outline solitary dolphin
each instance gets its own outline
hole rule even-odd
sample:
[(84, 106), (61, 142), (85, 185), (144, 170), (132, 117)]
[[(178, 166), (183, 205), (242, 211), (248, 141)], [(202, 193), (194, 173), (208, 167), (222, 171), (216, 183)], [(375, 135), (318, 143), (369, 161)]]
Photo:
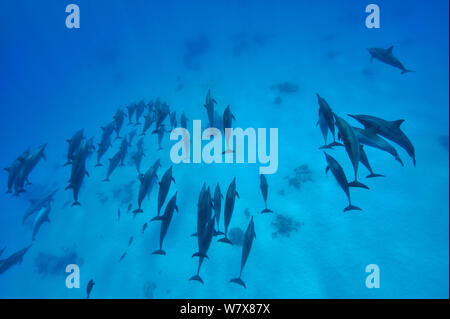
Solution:
[(367, 186), (357, 180), (357, 176), (358, 166), (360, 159), (360, 144), (351, 126), (343, 119), (333, 113), (336, 120), (336, 125), (339, 131), (338, 136), (339, 139), (342, 139), (347, 153), (352, 163), (354, 170), (355, 180), (348, 185), (354, 187), (359, 187), (369, 189)]
[[(335, 122), (333, 117), (333, 113), (331, 108), (325, 99), (323, 98), (317, 93), (318, 102), (319, 106), (319, 122), (321, 129), (325, 142), (324, 146), (320, 147), (321, 149), (326, 148), (331, 148), (334, 146), (344, 146), (340, 143), (336, 142), (335, 137)], [(327, 145), (327, 137), (328, 129), (333, 137), (333, 142)]]
[(233, 282), (238, 284), (246, 288), (246, 286), (244, 282), (241, 278), (243, 269), (245, 265), (249, 255), (252, 245), (253, 241), (256, 237), (254, 226), (253, 216), (252, 216), (244, 236), (244, 241), (242, 249), (242, 255), (241, 260), (240, 273), (238, 278), (231, 279), (230, 282)]
[(374, 173), (369, 162), (367, 155), (364, 150), (363, 145), (360, 145), (360, 162), (368, 169), (370, 174), (367, 176), (365, 177), (367, 178), (380, 177), (384, 177), (384, 175)]
[(44, 222), (50, 222), (49, 218), (50, 210), (51, 212), (51, 207), (50, 202), (47, 206), (42, 208), (36, 216), (36, 217), (33, 224), (33, 229), (32, 240), (35, 240), (35, 238), (40, 228)]
[(236, 178), (235, 176), (233, 180), (230, 184), (227, 191), (225, 202), (224, 212), (225, 232), (225, 237), (217, 241), (227, 243), (229, 244), (233, 244), (232, 243), (227, 237), (228, 228), (230, 223), (234, 208), (236, 195), (239, 199), (240, 198), (238, 193), (236, 190)]
[(162, 248), (163, 242), (170, 224), (173, 214), (173, 213), (175, 209), (178, 213), (178, 208), (176, 203), (176, 199), (177, 193), (175, 193), (175, 195), (171, 198), (166, 206), (164, 214), (161, 219), (162, 223), (161, 222), (160, 237), (160, 249), (153, 252), (152, 254), (155, 254), (166, 255), (166, 253)]
[(31, 245), (28, 246), (16, 252), (7, 258), (2, 260), (0, 260), (0, 274), (4, 273), (14, 265), (22, 263), (23, 259), (24, 256), (31, 246)]
[(220, 227), (219, 226), (220, 222), (221, 208), (221, 201), (223, 198), (223, 196), (220, 189), (219, 183), (217, 183), (214, 193), (214, 202), (213, 204), (215, 213), (215, 217), (217, 225), (217, 230), (215, 233), (215, 235), (223, 235), (224, 233), (220, 231)]
[(349, 116), (355, 119), (359, 122), (364, 125), (366, 129), (372, 128), (376, 134), (378, 134), (388, 139), (397, 144), (404, 149), (413, 160), (414, 167), (416, 166), (415, 151), (414, 147), (409, 139), (400, 127), (404, 121), (403, 119), (392, 121), (388, 121), (374, 116), (366, 115), (349, 115)]
[(326, 159), (327, 162), (326, 173), (330, 170), (337, 181), (338, 183), (344, 191), (347, 196), (349, 203), (349, 204), (344, 210), (344, 212), (351, 210), (361, 210), (361, 208), (352, 205), (351, 202), (350, 196), (349, 185), (345, 174), (342, 168), (338, 162), (331, 156), (324, 152)]
[(404, 165), (395, 148), (385, 140), (376, 134), (376, 128), (372, 128), (364, 129), (353, 127), (353, 129), (360, 143), (361, 144), (369, 146), (383, 150), (387, 152), (393, 156), (403, 167)]
[(261, 212), (261, 214), (266, 213), (273, 213), (273, 211), (267, 208), (267, 202), (268, 188), (268, 184), (264, 174), (260, 174), (260, 186), (262, 194), (264, 199), (265, 205), (265, 210), (264, 208)]
[(382, 62), (402, 70), (401, 74), (407, 73), (410, 72), (414, 72), (416, 71), (406, 69), (400, 61), (392, 54), (393, 46), (392, 46), (387, 49), (379, 48), (369, 48), (367, 49), (371, 56), (370, 62), (371, 61), (372, 62), (374, 58)]
[(172, 167), (171, 165), (164, 174), (160, 182), (159, 182), (158, 203), (157, 216), (151, 219), (151, 221), (159, 220), (161, 219), (160, 212), (161, 209), (167, 196), (172, 180), (175, 184), (175, 180), (172, 175)]

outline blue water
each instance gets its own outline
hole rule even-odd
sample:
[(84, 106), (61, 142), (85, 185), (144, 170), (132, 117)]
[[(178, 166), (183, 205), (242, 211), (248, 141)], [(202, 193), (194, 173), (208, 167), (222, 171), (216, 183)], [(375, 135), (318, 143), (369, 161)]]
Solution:
[[(449, 128), (448, 1), (376, 1), (381, 10), (381, 29), (366, 29), (364, 1), (148, 1), (76, 0), (81, 12), (80, 29), (67, 29), (65, 7), (70, 1), (0, 1), (0, 142), (2, 167), (8, 167), (25, 148), (47, 143), (46, 161), (40, 161), (30, 175), (31, 184), (19, 198), (4, 193), (0, 200), (0, 248), (7, 247), (0, 258), (4, 259), (31, 243), (33, 217), (23, 226), (21, 220), (30, 200), (55, 187), (59, 189), (52, 204), (50, 223), (44, 224), (22, 262), (0, 275), (0, 298), (85, 298), (88, 280), (95, 279), (91, 298), (449, 298), (449, 169), (448, 136)], [(108, 124), (118, 107), (159, 97), (180, 115), (184, 111), (189, 120), (198, 119), (208, 123), (204, 103), (207, 89), (212, 91), (219, 114), (230, 104), (238, 127), (279, 128), (278, 172), (267, 176), (269, 191), (268, 204), (275, 214), (260, 214), (264, 204), (259, 187), (259, 164), (179, 164), (172, 167), (176, 183), (172, 185), (166, 202), (177, 190), (179, 213), (175, 213), (164, 243), (167, 256), (151, 255), (159, 245), (159, 222), (151, 223), (143, 235), (141, 226), (156, 214), (158, 186), (143, 203), (144, 213), (134, 217), (127, 209), (129, 202), (136, 208), (139, 183), (136, 170), (129, 160), (137, 139), (130, 148), (125, 167), (118, 167), (108, 183), (103, 182), (108, 167), (95, 168), (96, 153), (87, 160), (87, 176), (78, 197), (82, 205), (71, 207), (72, 191), (64, 191), (71, 169), (65, 166), (68, 139), (82, 127), (86, 136), (100, 140), (101, 126)], [(367, 170), (360, 165), (359, 176), (371, 189), (351, 189), (352, 202), (364, 211), (342, 212), (348, 201), (331, 174), (325, 175), (326, 160), (318, 147), (324, 143), (317, 122), (318, 107), (316, 93), (320, 93), (335, 111), (353, 125), (358, 125), (345, 114), (369, 114), (390, 120), (405, 119), (402, 128), (416, 149), (417, 168), (404, 150), (395, 145), (406, 167), (401, 167), (388, 153), (365, 147), (373, 168), (386, 178), (365, 179)], [(198, 260), (190, 256), (197, 250), (197, 239), (190, 236), (196, 230), (197, 198), (204, 181), (213, 189), (218, 182), (224, 194), (234, 176), (239, 194), (229, 228), (247, 229), (250, 216), (254, 216), (256, 237), (242, 275), (248, 289), (228, 282), (239, 274), (242, 247), (215, 242), (214, 238), (200, 273), (205, 284), (187, 280), (196, 273)], [(171, 164), (169, 150), (174, 142), (165, 136), (163, 150), (157, 151), (157, 137), (148, 133), (145, 139), (144, 171), (159, 157), (161, 161), (160, 177)], [(393, 46), (393, 52), (413, 73), (401, 75), (400, 70), (369, 58), (366, 48)], [(80, 265), (81, 289), (66, 289), (65, 265), (72, 263)], [(366, 289), (366, 265), (377, 264), (380, 270), (380, 288)], [(350, 180), (354, 171), (343, 147), (329, 151), (342, 166)], [(299, 86), (294, 93), (280, 93), (273, 86), (287, 81)], [(288, 181), (296, 176), (294, 169), (306, 164), (299, 188)], [(104, 163), (120, 148), (118, 140), (102, 159)], [(6, 191), (7, 172), (1, 176)], [(279, 220), (287, 220), (282, 229), (277, 226)], [(119, 264), (119, 258), (126, 250), (128, 255)], [(134, 127), (124, 125), (123, 134)], [(130, 236), (135, 240), (127, 249)]]

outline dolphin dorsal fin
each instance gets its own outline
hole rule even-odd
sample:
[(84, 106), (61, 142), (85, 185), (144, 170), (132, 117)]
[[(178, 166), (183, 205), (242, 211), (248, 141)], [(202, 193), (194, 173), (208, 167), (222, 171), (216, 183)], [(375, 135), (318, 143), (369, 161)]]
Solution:
[(390, 53), (392, 53), (392, 51), (394, 47), (395, 46), (392, 46), (390, 47), (386, 50)]
[(400, 126), (404, 121), (404, 119), (399, 119), (401, 120), (392, 121), (392, 122), (395, 126), (400, 127)]

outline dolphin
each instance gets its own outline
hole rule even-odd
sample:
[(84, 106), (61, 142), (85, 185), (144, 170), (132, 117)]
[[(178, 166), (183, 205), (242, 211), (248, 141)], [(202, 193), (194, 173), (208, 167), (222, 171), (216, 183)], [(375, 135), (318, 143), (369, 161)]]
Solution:
[(370, 54), (371, 56), (370, 60), (372, 63), (373, 59), (375, 59), (392, 66), (398, 68), (402, 71), (401, 74), (404, 74), (410, 72), (414, 72), (416, 71), (406, 69), (400, 61), (392, 54), (393, 46), (390, 47), (386, 49), (380, 48), (367, 48), (367, 50)]
[(168, 230), (173, 214), (173, 213), (175, 209), (178, 213), (178, 208), (176, 203), (176, 199), (177, 193), (175, 193), (175, 195), (171, 198), (166, 206), (164, 214), (161, 219), (162, 223), (161, 222), (160, 237), (160, 249), (155, 251), (151, 254), (155, 254), (166, 255), (166, 253), (162, 248), (163, 242)]
[(150, 128), (155, 119), (153, 114), (150, 113), (146, 115), (145, 114), (144, 119), (145, 119), (141, 136), (145, 135), (147, 130)]
[(49, 205), (53, 199), (53, 198), (57, 191), (57, 188), (49, 193), (38, 199), (34, 200), (30, 200), (30, 205), (23, 216), (22, 220), (22, 224), (24, 224), (27, 218), (44, 207)]
[(154, 132), (158, 131), (163, 122), (170, 112), (169, 106), (168, 104), (164, 102), (165, 103), (157, 103), (155, 107), (155, 130)]
[(142, 100), (136, 105), (135, 114), (136, 121), (135, 125), (140, 125), (139, 119), (145, 110), (146, 104), (145, 105), (144, 100)]
[(71, 206), (79, 205), (77, 206), (81, 205), (79, 201), (78, 200), (79, 191), (83, 182), (84, 178), (85, 175), (89, 175), (89, 174), (86, 170), (85, 162), (85, 158), (80, 158), (82, 159), (78, 160), (72, 164), (72, 171), (71, 176), (69, 181), (69, 185), (64, 189), (66, 190), (71, 189), (73, 190), (74, 202)]
[(164, 133), (167, 132), (164, 124), (160, 124), (158, 128), (151, 133), (153, 134), (157, 134), (158, 140), (158, 151), (163, 149), (161, 145), (163, 137), (164, 137)]
[(147, 222), (143, 224), (142, 231), (142, 233), (143, 235), (148, 226), (148, 223)]
[(333, 113), (336, 121), (336, 125), (339, 131), (338, 136), (339, 139), (342, 139), (347, 153), (350, 159), (354, 169), (355, 179), (353, 182), (349, 183), (349, 186), (354, 187), (359, 187), (369, 189), (367, 186), (357, 180), (357, 176), (358, 166), (360, 159), (360, 145), (358, 140), (351, 126), (343, 119)]
[[(321, 97), (317, 92), (316, 94), (318, 99), (319, 109), (319, 122), (325, 142), (324, 146), (319, 148), (331, 148), (334, 146), (344, 146), (340, 143), (336, 142), (335, 137), (335, 122), (333, 117), (333, 113), (331, 108), (325, 99)], [(327, 137), (328, 129), (333, 137), (333, 142), (327, 145)]]
[(170, 120), (171, 130), (175, 129), (177, 126), (176, 111), (174, 111), (169, 114)]
[(217, 241), (227, 243), (229, 244), (233, 244), (232, 243), (227, 237), (228, 229), (234, 209), (236, 195), (239, 199), (240, 198), (238, 193), (236, 190), (236, 178), (235, 176), (233, 180), (230, 184), (228, 188), (225, 200), (224, 214), (225, 230), (225, 237)]
[(244, 282), (241, 278), (243, 269), (245, 265), (249, 255), (252, 245), (253, 241), (256, 237), (254, 226), (253, 216), (252, 216), (244, 236), (244, 241), (242, 249), (242, 253), (240, 271), (239, 277), (230, 280), (230, 282), (233, 282), (238, 284), (246, 288), (246, 286)]
[(113, 121), (109, 122), (106, 126), (102, 126), (101, 128), (102, 130), (101, 143), (106, 142), (104, 141), (109, 141), (111, 136), (114, 131), (116, 127), (116, 123), (114, 119)]
[(67, 140), (69, 146), (67, 158), (67, 162), (63, 165), (68, 165), (72, 163), (72, 161), (74, 154), (80, 145), (83, 139), (85, 139), (84, 135), (84, 129), (81, 129), (75, 133), (72, 137), (72, 138)]
[(106, 178), (102, 181), (110, 181), (110, 176), (117, 167), (121, 161), (122, 155), (120, 151), (118, 151), (113, 157), (109, 159), (109, 167), (108, 169)]
[(144, 199), (149, 193), (153, 184), (154, 184), (157, 179), (157, 171), (160, 166), (160, 160), (158, 159), (146, 172), (143, 176), (142, 173), (139, 177), (141, 184), (139, 189), (138, 198), (138, 209), (134, 210), (133, 213), (142, 213), (143, 211), (141, 207), (142, 202)]
[(103, 140), (98, 144), (97, 157), (97, 163), (94, 167), (103, 166), (100, 161), (103, 156), (107, 151), (111, 145), (111, 141), (110, 138), (105, 139), (107, 140)]
[(125, 116), (125, 114), (124, 112), (120, 107), (116, 112), (114, 116), (115, 125), (114, 129), (116, 133), (116, 135), (115, 139), (120, 139), (120, 131), (123, 125)]
[(199, 257), (199, 262), (197, 271), (196, 275), (192, 276), (189, 280), (193, 280), (201, 282), (202, 284), (204, 283), (202, 279), (199, 275), (200, 269), (203, 262), (204, 258), (208, 258), (207, 253), (208, 250), (211, 243), (214, 231), (214, 225), (215, 223), (214, 218), (210, 218), (206, 223), (204, 231), (200, 232), (199, 235), (199, 250), (196, 254), (195, 252), (192, 257)]
[(267, 208), (267, 202), (268, 188), (268, 184), (266, 178), (264, 174), (260, 174), (260, 186), (263, 197), (265, 204), (265, 210), (264, 208), (261, 212), (261, 214), (266, 213), (273, 213), (273, 211)]
[(187, 129), (187, 119), (188, 121), (187, 117), (186, 117), (184, 112), (183, 111), (180, 117), (180, 124), (182, 128)]
[(86, 299), (89, 299), (90, 297), (90, 295), (94, 285), (95, 285), (95, 281), (94, 283), (93, 279), (92, 279), (88, 282), (86, 290), (87, 291), (87, 295)]
[(172, 166), (170, 166), (164, 174), (160, 182), (159, 182), (158, 203), (157, 216), (151, 219), (151, 221), (159, 220), (161, 219), (160, 212), (161, 209), (167, 196), (172, 180), (175, 184), (175, 180), (172, 175)]
[(129, 143), (127, 139), (125, 138), (124, 138), (121, 143), (119, 152), (120, 154), (120, 165), (123, 166), (124, 166), (124, 162), (128, 149)]
[(14, 160), (10, 167), (6, 168), (3, 169), (8, 172), (7, 190), (6, 193), (11, 193), (14, 185), (18, 177), (23, 165), (24, 164), (27, 157), (29, 156), (30, 152), (30, 148), (27, 148), (21, 155)]
[(413, 160), (414, 167), (416, 166), (415, 151), (414, 147), (411, 142), (406, 135), (401, 129), (400, 126), (404, 121), (403, 119), (392, 121), (388, 121), (374, 116), (366, 115), (352, 115), (348, 115), (353, 118), (362, 124), (367, 129), (371, 128), (375, 134), (378, 134), (393, 142), (397, 144), (404, 149)]
[[(205, 230), (206, 223), (212, 218), (212, 209), (213, 205), (211, 201), (211, 195), (210, 188), (203, 184), (202, 188), (200, 192), (197, 207), (197, 232), (196, 232), (190, 236), (197, 236), (199, 241), (201, 240), (202, 232), (206, 231)], [(200, 241), (199, 244), (200, 246)]]
[(47, 160), (44, 153), (47, 143), (45, 143), (32, 150), (26, 158), (21, 166), (15, 182), (15, 193), (14, 195), (18, 196), (22, 192), (24, 192), (24, 183), (27, 182), (27, 186), (29, 184), (28, 177), (31, 172), (36, 166), (41, 159)]
[(387, 152), (393, 156), (403, 167), (404, 165), (396, 150), (392, 145), (382, 138), (376, 134), (376, 128), (370, 127), (372, 128), (364, 129), (353, 127), (353, 129), (360, 143), (361, 144), (369, 146), (383, 150)]
[(223, 196), (220, 189), (219, 183), (217, 183), (214, 193), (214, 198), (213, 205), (215, 213), (215, 217), (217, 225), (217, 230), (215, 233), (215, 235), (223, 235), (224, 233), (220, 231), (220, 227), (219, 226), (220, 222), (221, 208), (221, 201), (223, 198)]
[(227, 106), (223, 114), (223, 129), (225, 130), (225, 134), (226, 150), (221, 154), (232, 153), (234, 152), (234, 150), (230, 150), (229, 147), (230, 130), (232, 127), (232, 120), (236, 120), (234, 116), (231, 111), (230, 106)]
[(29, 249), (32, 245), (30, 245), (16, 252), (7, 258), (2, 260), (0, 260), (0, 274), (4, 273), (14, 265), (22, 263), (23, 259), (24, 256)]
[(344, 210), (344, 212), (351, 210), (362, 210), (359, 207), (352, 205), (350, 197), (350, 193), (349, 184), (347, 180), (346, 176), (342, 168), (338, 162), (331, 156), (324, 152), (326, 159), (327, 162), (326, 173), (330, 170), (338, 183), (344, 191), (348, 199), (349, 203), (349, 204)]
[(36, 216), (34, 221), (33, 226), (32, 240), (35, 240), (35, 238), (39, 230), (43, 223), (48, 222), (50, 222), (49, 217), (49, 216), (51, 209), (51, 205), (49, 204), (46, 206), (41, 208), (41, 209), (37, 215)]
[(215, 99), (211, 96), (211, 92), (209, 88), (206, 96), (206, 100), (204, 106), (206, 108), (209, 122), (209, 127), (214, 127), (214, 104), (216, 104), (217, 103)]
[(133, 103), (128, 106), (127, 107), (129, 123), (127, 124), (129, 125), (133, 124), (132, 122), (132, 118), (137, 106), (135, 102)]
[(145, 155), (145, 153), (140, 149), (135, 153), (133, 154), (132, 159), (134, 160), (136, 168), (138, 172), (138, 174), (141, 174), (140, 168), (142, 159)]
[(367, 156), (364, 150), (363, 145), (360, 145), (360, 162), (368, 169), (370, 173), (367, 177), (367, 178), (380, 177), (384, 177), (384, 175), (379, 174), (375, 174), (372, 169)]

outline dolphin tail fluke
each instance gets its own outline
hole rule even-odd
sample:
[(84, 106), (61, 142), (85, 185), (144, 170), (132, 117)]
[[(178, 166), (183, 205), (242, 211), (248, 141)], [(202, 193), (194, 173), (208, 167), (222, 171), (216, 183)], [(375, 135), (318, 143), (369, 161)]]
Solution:
[(199, 275), (194, 275), (196, 276), (192, 276), (189, 280), (194, 280), (199, 282), (203, 284), (204, 284), (203, 280), (202, 279)]
[(234, 150), (227, 150), (223, 152), (222, 151), (222, 155), (230, 153), (234, 153)]
[(197, 237), (197, 232), (196, 232), (192, 234), (191, 233), (191, 237)]
[(362, 183), (356, 180), (348, 184), (349, 187), (357, 187), (362, 188), (369, 189), (369, 187)]
[(71, 165), (73, 163), (71, 161), (67, 161), (64, 165), (65, 166)]
[(356, 206), (350, 204), (350, 205), (345, 208), (344, 211), (345, 212), (353, 210), (357, 210), (362, 211), (362, 209)]
[(226, 237), (223, 238), (218, 240), (218, 242), (221, 242), (226, 243), (232, 245), (233, 245), (231, 241)]
[(324, 145), (319, 147), (319, 149), (332, 149), (332, 148), (331, 144), (326, 144)]
[(121, 139), (122, 137), (121, 136), (117, 136), (116, 135), (115, 140)]
[(166, 252), (164, 250), (160, 249), (158, 250), (157, 250), (153, 252), (152, 253), (152, 254), (165, 255), (166, 255)]
[(150, 220), (151, 222), (154, 221), (162, 220), (162, 216), (156, 216), (154, 217)]
[(73, 202), (71, 206), (73, 207), (74, 206), (81, 206), (81, 203), (78, 201), (74, 201), (74, 204)]
[(133, 210), (133, 213), (136, 213), (134, 214), (139, 213), (143, 213), (143, 210), (140, 208)]
[(193, 254), (192, 257), (201, 257), (209, 259), (209, 258), (206, 254), (199, 252), (197, 252)]
[(368, 178), (381, 177), (385, 177), (385, 175), (373, 173), (372, 173), (367, 176), (365, 177)]
[(413, 70), (403, 69), (405, 70), (402, 70), (401, 74), (409, 73), (413, 72), (417, 72)]
[(261, 214), (268, 213), (273, 213), (273, 211), (267, 208), (263, 210), (262, 209)]
[(246, 286), (242, 279), (240, 278), (233, 278), (235, 279), (231, 279), (230, 282), (233, 282), (242, 286), (245, 288), (246, 288)]
[(110, 180), (109, 178), (106, 178), (102, 181), (107, 182), (111, 181)]
[(99, 163), (98, 163), (94, 166), (97, 167), (103, 166), (103, 164)]

